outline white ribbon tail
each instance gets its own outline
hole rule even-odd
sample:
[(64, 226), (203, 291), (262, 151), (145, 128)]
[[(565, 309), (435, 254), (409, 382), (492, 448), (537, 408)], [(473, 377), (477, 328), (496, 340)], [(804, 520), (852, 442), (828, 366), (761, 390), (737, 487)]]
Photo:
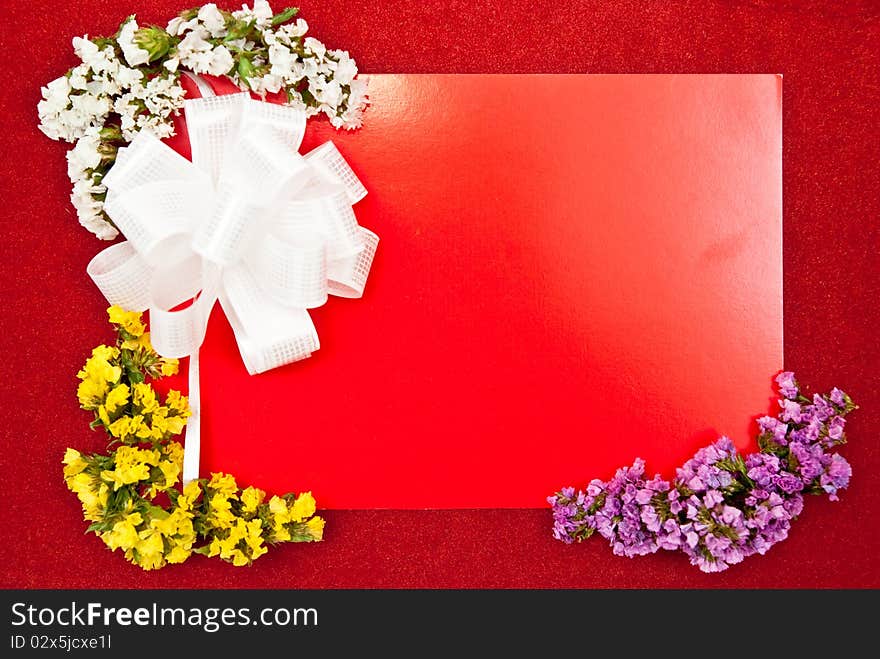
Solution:
[(201, 415), (200, 394), (199, 351), (197, 350), (190, 356), (189, 367), (189, 373), (188, 392), (191, 415), (187, 421), (185, 438), (182, 477), (184, 485), (199, 478), (200, 450), (200, 419)]

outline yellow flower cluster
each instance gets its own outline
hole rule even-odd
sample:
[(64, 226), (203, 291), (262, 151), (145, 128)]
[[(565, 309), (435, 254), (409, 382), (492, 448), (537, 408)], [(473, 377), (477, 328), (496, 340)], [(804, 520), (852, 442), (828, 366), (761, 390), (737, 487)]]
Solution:
[[(118, 334), (117, 346), (97, 346), (80, 372), (77, 396), (83, 409), (94, 412), (93, 427), (103, 427), (118, 446), (107, 454), (84, 455), (71, 448), (64, 455), (64, 478), (69, 489), (77, 495), (90, 531), (97, 533), (111, 550), (121, 549), (128, 560), (146, 570), (186, 561), (193, 553), (217, 556), (238, 566), (248, 565), (267, 552), (267, 545), (282, 542), (315, 542), (323, 539), (324, 520), (315, 515), (316, 503), (310, 492), (265, 500), (266, 492), (250, 486), (241, 491), (232, 475), (216, 473), (210, 479), (194, 481), (177, 490), (183, 459), (183, 446), (171, 438), (181, 433), (190, 414), (187, 398), (174, 389), (168, 392), (163, 405), (147, 380), (177, 373), (177, 360), (163, 359), (154, 352), (140, 314), (112, 306), (107, 313)], [(156, 496), (167, 496), (171, 506), (158, 505)]]
[(268, 504), (264, 503), (266, 493), (258, 488), (248, 487), (240, 491), (233, 476), (215, 472), (206, 486), (207, 513), (206, 526), (213, 540), (200, 552), (212, 556), (217, 556), (238, 566), (248, 565), (268, 551), (265, 543), (275, 543), (287, 541), (319, 541), (323, 538), (324, 519), (315, 516), (315, 501), (309, 491), (298, 496), (288, 495), (284, 498), (273, 496)]
[(83, 409), (95, 411), (95, 424), (103, 425), (111, 435), (124, 443), (159, 442), (181, 433), (190, 414), (187, 399), (175, 390), (169, 391), (164, 405), (160, 403), (153, 387), (144, 381), (144, 377), (157, 377), (176, 373), (178, 368), (177, 360), (167, 360), (158, 356), (151, 346), (139, 313), (125, 311), (115, 305), (107, 310), (111, 323), (116, 325), (119, 336), (118, 345), (113, 347), (102, 345), (95, 348), (78, 376), (81, 381), (78, 388), (78, 399)]

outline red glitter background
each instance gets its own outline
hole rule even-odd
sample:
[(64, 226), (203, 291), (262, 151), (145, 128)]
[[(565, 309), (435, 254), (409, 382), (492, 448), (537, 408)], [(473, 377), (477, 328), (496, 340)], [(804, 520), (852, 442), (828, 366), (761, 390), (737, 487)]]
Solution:
[(76, 62), (69, 41), (76, 34), (111, 34), (125, 16), (136, 11), (141, 23), (163, 23), (183, 7), (178, 0), (49, 2), (7, 4), (2, 29), (4, 146), (0, 170), (5, 230), (0, 244), (3, 364), (0, 511), (4, 550), (0, 586), (32, 588), (112, 588), (573, 587), (879, 587), (880, 493), (874, 486), (880, 453), (868, 429), (880, 425), (877, 348), (880, 196), (876, 128), (880, 123), (880, 71), (875, 45), (880, 42), (880, 11), (874, 3), (768, 2), (502, 2), (299, 2), (313, 34), (331, 46), (350, 49), (363, 72), (694, 72), (783, 72), (785, 333), (786, 366), (816, 391), (840, 385), (861, 405), (848, 426), (851, 444), (843, 450), (854, 466), (853, 484), (838, 503), (812, 498), (785, 543), (720, 575), (702, 575), (681, 556), (665, 552), (635, 560), (618, 558), (599, 538), (573, 548), (552, 540), (547, 510), (413, 511), (330, 511), (325, 544), (285, 546), (269, 553), (248, 570), (195, 556), (188, 564), (146, 574), (108, 551), (97, 538), (85, 535), (78, 504), (61, 481), (59, 459), (66, 445), (98, 450), (102, 439), (90, 432), (72, 394), (73, 380), (56, 375), (78, 370), (84, 350), (106, 339), (102, 301), (85, 274), (85, 265), (97, 249), (95, 239), (77, 226), (64, 173), (63, 146), (46, 139), (35, 127), (39, 88)]

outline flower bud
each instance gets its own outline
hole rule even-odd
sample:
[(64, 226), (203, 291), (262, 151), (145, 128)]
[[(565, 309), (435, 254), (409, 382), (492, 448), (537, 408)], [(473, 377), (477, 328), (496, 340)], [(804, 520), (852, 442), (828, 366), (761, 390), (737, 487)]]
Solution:
[(134, 43), (139, 47), (149, 53), (149, 61), (152, 62), (157, 60), (166, 55), (171, 46), (171, 37), (164, 29), (155, 26), (145, 28), (141, 28), (134, 34)]

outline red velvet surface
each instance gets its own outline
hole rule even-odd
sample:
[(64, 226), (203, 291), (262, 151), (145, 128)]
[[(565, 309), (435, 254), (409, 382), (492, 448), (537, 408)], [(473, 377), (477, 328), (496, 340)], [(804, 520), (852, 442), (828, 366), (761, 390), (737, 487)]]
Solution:
[[(63, 146), (44, 138), (35, 127), (39, 87), (75, 62), (68, 42), (74, 34), (110, 34), (124, 16), (137, 10), (142, 22), (161, 22), (181, 7), (172, 1), (21, 4), (6, 7), (0, 39), (6, 56), (3, 81), (4, 145), (0, 175), (5, 214), (2, 247), (2, 349), (4, 374), (0, 516), (4, 546), (0, 585), (10, 587), (252, 587), (877, 587), (880, 497), (875, 484), (880, 454), (870, 429), (879, 423), (876, 328), (878, 319), (878, 165), (875, 133), (880, 113), (880, 75), (874, 46), (880, 41), (880, 13), (869, 3), (754, 2), (742, 3), (524, 3), (302, 2), (302, 7), (316, 37), (351, 50), (364, 72), (783, 72), (784, 172), (785, 362), (806, 384), (823, 389), (838, 384), (863, 407), (851, 419), (846, 455), (854, 465), (854, 481), (839, 503), (811, 499), (787, 542), (720, 575), (702, 575), (678, 555), (663, 553), (635, 560), (614, 557), (599, 538), (572, 548), (551, 540), (547, 510), (418, 511), (329, 511), (325, 544), (279, 547), (247, 570), (201, 558), (154, 573), (144, 573), (107, 551), (96, 537), (84, 535), (78, 505), (61, 482), (59, 460), (65, 446), (100, 449), (102, 438), (90, 432), (73, 396), (74, 376), (86, 350), (108, 336), (100, 319), (104, 305), (83, 271), (99, 245), (77, 226), (64, 173)], [(524, 96), (539, 112), (543, 99)]]

